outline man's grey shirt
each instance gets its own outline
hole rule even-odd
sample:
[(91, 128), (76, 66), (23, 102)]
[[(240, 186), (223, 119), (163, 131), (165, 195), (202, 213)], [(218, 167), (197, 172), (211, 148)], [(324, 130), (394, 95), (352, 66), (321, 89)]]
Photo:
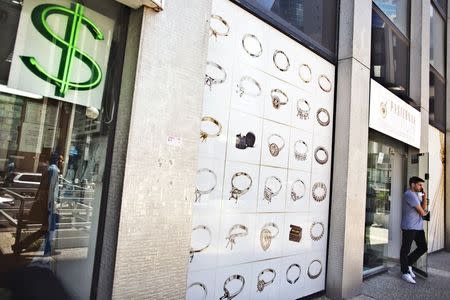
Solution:
[(404, 194), (402, 200), (402, 214), (401, 229), (408, 230), (423, 230), (423, 220), (422, 218), (415, 208), (418, 205), (420, 205), (420, 201), (418, 195), (410, 190), (407, 190)]

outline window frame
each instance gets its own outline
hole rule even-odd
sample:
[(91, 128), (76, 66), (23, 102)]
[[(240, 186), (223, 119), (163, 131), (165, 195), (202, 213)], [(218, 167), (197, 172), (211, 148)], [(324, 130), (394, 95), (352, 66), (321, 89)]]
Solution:
[[(439, 0), (431, 0), (431, 4), (438, 12), (445, 21), (447, 17), (447, 7), (442, 7), (438, 1)], [(445, 4), (448, 6), (448, 3)], [(447, 2), (449, 1), (447, 0), (446, 0)]]
[[(446, 129), (446, 122), (447, 124), (446, 117), (446, 113), (447, 103), (446, 98), (445, 96), (443, 100), (444, 106), (444, 124), (441, 124), (433, 119), (429, 118), (429, 124), (441, 131), (445, 133)], [(447, 95), (447, 89), (446, 80), (430, 63), (430, 73), (434, 73), (433, 74), (436, 78), (444, 83), (444, 95)], [(430, 111), (429, 114), (431, 113)]]
[(334, 44), (335, 48), (334, 52), (326, 48), (292, 25), (290, 24), (280, 17), (274, 14), (270, 14), (259, 8), (249, 0), (229, 0), (239, 6), (251, 14), (293, 39), (331, 63), (335, 65), (337, 64), (338, 54), (339, 23), (340, 0), (336, 0), (336, 15), (335, 38)]

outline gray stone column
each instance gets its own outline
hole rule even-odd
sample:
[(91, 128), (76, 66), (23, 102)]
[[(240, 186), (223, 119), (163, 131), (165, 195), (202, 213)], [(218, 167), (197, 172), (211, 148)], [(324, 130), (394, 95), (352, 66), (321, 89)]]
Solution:
[[(450, 89), (449, 91), (450, 83), (450, 58), (449, 54), (450, 44), (450, 15), (447, 15), (447, 25), (446, 48), (446, 75), (447, 73), (446, 80), (447, 93), (446, 96), (446, 143), (445, 150), (446, 148), (445, 163), (445, 174), (446, 175), (445, 186), (445, 249), (446, 251), (450, 251)], [(448, 4), (448, 10), (450, 13), (450, 1)]]
[(363, 263), (367, 168), (368, 128), (370, 81), (370, 57), (372, 0), (340, 0), (339, 46), (337, 78), (334, 157), (332, 195), (330, 222), (330, 232), (326, 292), (328, 297), (335, 299), (350, 298), (361, 293)]
[(204, 84), (204, 70), (206, 62), (208, 39), (208, 21), (211, 10), (211, 1), (196, 1), (194, 5), (191, 1), (181, 0), (171, 0), (166, 2), (164, 10), (158, 13), (147, 7), (143, 7), (142, 21), (135, 79), (124, 177), (112, 298), (117, 299), (184, 299), (185, 295), (191, 231), (192, 200), (195, 187), (200, 121)]

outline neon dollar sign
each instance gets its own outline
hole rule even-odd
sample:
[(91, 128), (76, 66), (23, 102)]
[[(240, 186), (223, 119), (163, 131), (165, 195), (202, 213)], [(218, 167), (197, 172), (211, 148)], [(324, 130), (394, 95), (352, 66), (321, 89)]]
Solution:
[[(102, 77), (102, 72), (100, 66), (90, 57), (77, 48), (77, 43), (82, 24), (86, 27), (96, 40), (103, 40), (104, 36), (98, 27), (89, 19), (84, 14), (84, 7), (76, 2), (70, 9), (63, 6), (51, 4), (43, 4), (34, 8), (31, 15), (32, 22), (36, 29), (48, 40), (62, 49), (61, 59), (57, 76), (50, 74), (40, 65), (34, 57), (24, 56), (20, 56), (21, 59), (31, 72), (42, 79), (56, 86), (55, 91), (55, 96), (64, 97), (69, 90), (89, 90), (95, 88), (100, 84)], [(78, 83), (70, 81), (74, 58), (77, 58), (87, 65), (91, 72), (91, 76), (87, 81)], [(55, 14), (67, 16), (67, 23), (64, 38), (61, 38), (52, 31), (47, 22), (47, 17)]]

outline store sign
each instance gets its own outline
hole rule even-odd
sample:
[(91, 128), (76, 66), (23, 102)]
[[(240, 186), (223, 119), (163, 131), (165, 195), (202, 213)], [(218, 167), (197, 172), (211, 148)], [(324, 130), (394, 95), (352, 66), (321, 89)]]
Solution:
[(8, 85), (13, 88), (85, 106), (92, 106), (100, 109), (114, 25), (114, 21), (87, 8), (80, 4), (65, 0), (56, 0), (46, 4), (38, 0), (26, 0), (24, 4), (21, 14)]
[(420, 148), (421, 122), (421, 113), (415, 109), (375, 81), (371, 79), (371, 90), (369, 127), (394, 138), (417, 148)]

